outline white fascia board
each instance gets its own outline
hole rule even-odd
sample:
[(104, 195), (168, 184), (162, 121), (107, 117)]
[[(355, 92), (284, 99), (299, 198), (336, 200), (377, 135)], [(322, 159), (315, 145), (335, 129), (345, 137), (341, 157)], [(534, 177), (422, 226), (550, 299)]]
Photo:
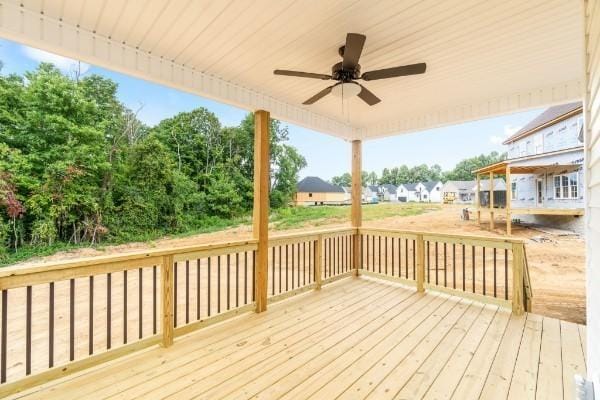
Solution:
[(353, 137), (350, 125), (279, 100), (256, 91), (176, 63), (71, 25), (32, 11), (11, 2), (0, 1), (0, 36), (23, 44), (94, 65), (174, 88), (251, 111), (262, 109), (269, 111), (272, 117), (318, 131), (347, 139)]

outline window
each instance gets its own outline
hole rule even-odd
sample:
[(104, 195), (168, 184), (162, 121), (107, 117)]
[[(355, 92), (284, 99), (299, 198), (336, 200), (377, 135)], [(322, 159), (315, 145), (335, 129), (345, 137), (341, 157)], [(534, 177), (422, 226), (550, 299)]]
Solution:
[(309, 195), (309, 198), (311, 198), (313, 194), (311, 193), (309, 193), (308, 197)]
[(517, 182), (511, 182), (511, 199), (513, 200), (517, 200)]
[(534, 137), (534, 140), (535, 154), (539, 154), (543, 152), (543, 138), (542, 134), (539, 134)]
[(521, 142), (519, 145), (519, 152), (520, 156), (526, 156), (527, 154), (527, 149), (526, 144), (525, 142)]
[(554, 194), (557, 199), (574, 199), (578, 198), (578, 179), (577, 172), (573, 172), (573, 173), (561, 175), (554, 175)]

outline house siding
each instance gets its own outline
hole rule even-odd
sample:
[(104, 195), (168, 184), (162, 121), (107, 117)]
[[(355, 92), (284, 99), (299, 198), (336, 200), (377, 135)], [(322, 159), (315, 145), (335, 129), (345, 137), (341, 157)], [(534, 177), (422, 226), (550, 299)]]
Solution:
[(344, 203), (345, 199), (345, 192), (339, 192), (331, 193), (327, 192), (317, 193), (313, 193), (310, 197), (311, 193), (303, 192), (299, 192), (295, 194), (294, 203), (297, 205), (315, 205), (316, 202), (318, 206), (320, 203), (327, 204), (339, 204)]
[(600, 46), (600, 0), (585, 0), (586, 19), (585, 50), (585, 85), (584, 112), (586, 123), (585, 141), (586, 145), (585, 163), (586, 167), (586, 208), (585, 217), (586, 221), (587, 265), (586, 277), (587, 281), (587, 364), (588, 377), (593, 380), (596, 391), (596, 397), (600, 397), (600, 245), (600, 181)]
[(583, 114), (579, 113), (564, 120), (542, 129), (534, 133), (519, 139), (509, 144), (508, 154), (508, 158), (511, 159), (545, 153), (577, 147), (583, 145), (579, 139), (579, 135), (583, 121)]

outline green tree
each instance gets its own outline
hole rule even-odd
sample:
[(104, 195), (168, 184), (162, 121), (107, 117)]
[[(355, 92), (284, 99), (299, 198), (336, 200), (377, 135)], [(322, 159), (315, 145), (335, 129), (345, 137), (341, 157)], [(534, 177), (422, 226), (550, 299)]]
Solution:
[(347, 187), (351, 186), (352, 181), (352, 177), (351, 174), (347, 172), (339, 176), (335, 176), (331, 179), (331, 183), (338, 186)]
[(462, 160), (456, 165), (454, 169), (445, 174), (445, 180), (472, 180), (476, 178), (473, 171), (486, 166), (492, 164), (505, 160), (507, 155), (506, 153), (499, 153), (494, 151), (487, 155), (482, 154), (478, 156)]

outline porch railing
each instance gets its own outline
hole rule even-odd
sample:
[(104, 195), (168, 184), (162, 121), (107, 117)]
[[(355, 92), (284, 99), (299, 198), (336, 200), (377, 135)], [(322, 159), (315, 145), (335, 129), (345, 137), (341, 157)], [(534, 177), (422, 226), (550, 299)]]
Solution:
[[(171, 346), (174, 338), (253, 309), (255, 304), (257, 240), (240, 240), (206, 245), (139, 252), (116, 256), (106, 256), (28, 267), (7, 267), (0, 270), (0, 397), (28, 388), (156, 344)], [(418, 290), (433, 289), (512, 306), (517, 313), (528, 305), (529, 284), (523, 242), (516, 240), (488, 238), (393, 230), (342, 228), (270, 237), (267, 280), (268, 302), (274, 302), (354, 274), (363, 274), (416, 286)], [(353, 263), (355, 250), (359, 266)]]

